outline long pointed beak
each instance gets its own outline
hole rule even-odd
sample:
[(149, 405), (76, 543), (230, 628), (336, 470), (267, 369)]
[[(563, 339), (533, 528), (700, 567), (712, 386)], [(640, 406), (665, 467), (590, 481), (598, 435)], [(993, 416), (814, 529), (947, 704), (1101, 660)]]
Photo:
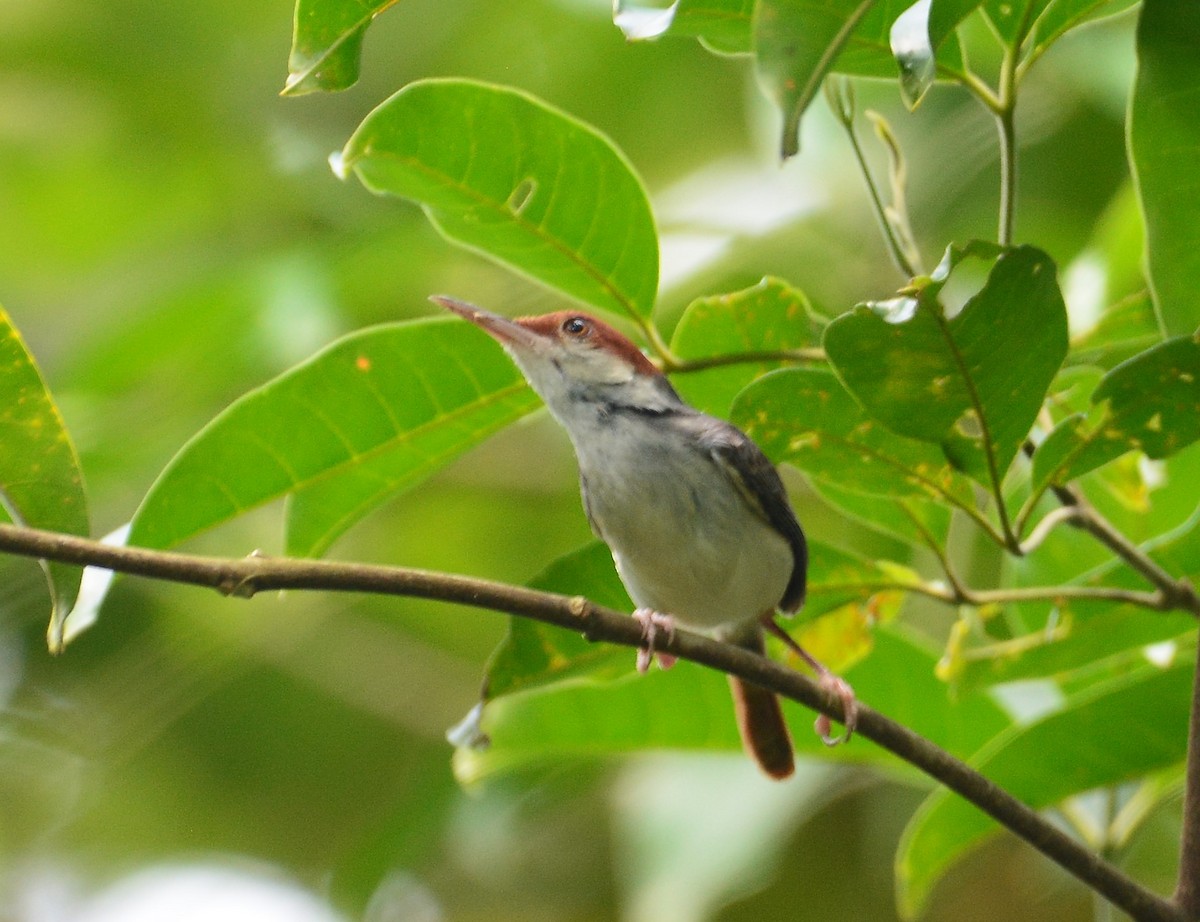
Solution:
[(542, 338), (532, 331), (509, 319), (466, 302), (445, 295), (432, 295), (428, 300), (462, 317), (485, 331), (503, 345), (512, 345), (533, 348), (541, 343)]

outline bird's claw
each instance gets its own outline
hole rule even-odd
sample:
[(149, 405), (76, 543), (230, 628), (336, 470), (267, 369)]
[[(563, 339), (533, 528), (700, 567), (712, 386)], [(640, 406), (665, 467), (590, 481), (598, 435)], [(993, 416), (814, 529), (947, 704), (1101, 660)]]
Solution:
[(844, 717), (844, 732), (836, 737), (831, 733), (831, 719), (823, 714), (818, 716), (814, 724), (814, 729), (825, 745), (832, 747), (849, 741), (857, 725), (858, 706), (854, 691), (846, 681), (830, 672), (826, 671), (819, 676), (818, 683), (823, 691), (839, 698), (842, 704)]
[(642, 636), (646, 644), (637, 651), (637, 672), (645, 675), (656, 656), (662, 669), (670, 669), (677, 661), (677, 657), (667, 653), (656, 651), (655, 643), (660, 631), (665, 632), (668, 640), (673, 638), (675, 628), (673, 618), (648, 608), (639, 608), (633, 613), (633, 617), (642, 627)]

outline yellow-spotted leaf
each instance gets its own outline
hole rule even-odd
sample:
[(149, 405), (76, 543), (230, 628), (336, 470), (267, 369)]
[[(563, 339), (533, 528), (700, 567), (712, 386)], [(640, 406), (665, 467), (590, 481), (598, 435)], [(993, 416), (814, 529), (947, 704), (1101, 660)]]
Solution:
[(269, 501), (289, 496), (287, 552), (299, 555), (318, 554), (364, 514), (398, 492), (417, 483), (468, 448), (540, 405), (508, 358), (485, 334), (468, 324), (441, 318), (373, 327), (343, 338), (312, 358), (236, 401), (184, 446), (154, 484), (134, 517), (129, 544), (165, 548)]

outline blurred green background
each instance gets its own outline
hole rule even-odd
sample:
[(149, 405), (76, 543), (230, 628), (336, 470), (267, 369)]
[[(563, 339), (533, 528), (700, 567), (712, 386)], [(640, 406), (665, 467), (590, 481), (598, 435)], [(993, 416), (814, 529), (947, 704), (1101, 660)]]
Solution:
[[(767, 273), (785, 277), (831, 314), (897, 287), (846, 145), (821, 103), (805, 118), (802, 155), (781, 168), (775, 157), (778, 124), (743, 60), (715, 58), (690, 41), (627, 45), (603, 0), (404, 0), (367, 34), (362, 81), (344, 94), (281, 99), (291, 28), (290, 3), (0, 0), (0, 298), (38, 359), (81, 451), (98, 536), (120, 525), (179, 445), (231, 400), (351, 329), (431, 312), (426, 295), (445, 291), (506, 312), (553, 309), (554, 297), (440, 240), (418, 210), (336, 180), (326, 162), (375, 104), (416, 77), (458, 74), (521, 87), (601, 128), (627, 153), (650, 189), (663, 238), (662, 321), (668, 329), (692, 296), (751, 285)], [(924, 790), (861, 769), (808, 764), (789, 786), (770, 785), (744, 758), (652, 754), (622, 762), (561, 766), (463, 791), (454, 780), (444, 733), (476, 703), (484, 662), (506, 628), (501, 616), (426, 602), (293, 594), (244, 602), (193, 589), (122, 580), (102, 621), (56, 660), (44, 650), (45, 582), (30, 562), (0, 561), (0, 917), (13, 920), (187, 918), (489, 920), (891, 919), (895, 841)], [(501, 435), (354, 529), (332, 556), (436, 568), (520, 583), (589, 538), (566, 440), (542, 415)], [(1019, 241), (1034, 241), (1058, 260), (1074, 311), (1141, 283), (1110, 275), (1106, 293), (1088, 289), (1087, 247), (1126, 232), (1129, 201), (1122, 124), (1133, 61), (1130, 16), (1072, 33), (1039, 63), (1022, 96)], [(991, 121), (959, 91), (934, 91), (914, 116), (903, 111), (894, 84), (860, 84), (859, 100), (887, 114), (909, 153), (913, 222), (931, 263), (944, 242), (995, 233), (995, 140)], [(1084, 889), (1008, 837), (981, 849), (939, 888), (930, 920), (1091, 919), (1099, 912)], [(279, 549), (280, 509), (270, 507), (193, 543), (198, 550), (231, 555)], [(1175, 817), (1164, 810), (1144, 828), (1125, 861), (1151, 886), (1168, 890)], [(811, 528), (829, 518), (800, 506)], [(1137, 242), (1120, 251), (1136, 271)]]

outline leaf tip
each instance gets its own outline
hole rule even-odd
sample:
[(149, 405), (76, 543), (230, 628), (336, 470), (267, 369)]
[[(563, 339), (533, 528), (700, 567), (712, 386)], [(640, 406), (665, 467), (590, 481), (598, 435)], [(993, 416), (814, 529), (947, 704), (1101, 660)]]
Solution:
[(327, 161), (333, 174), (339, 179), (343, 181), (349, 179), (352, 168), (352, 159), (347, 157), (345, 150), (339, 150), (329, 154)]

